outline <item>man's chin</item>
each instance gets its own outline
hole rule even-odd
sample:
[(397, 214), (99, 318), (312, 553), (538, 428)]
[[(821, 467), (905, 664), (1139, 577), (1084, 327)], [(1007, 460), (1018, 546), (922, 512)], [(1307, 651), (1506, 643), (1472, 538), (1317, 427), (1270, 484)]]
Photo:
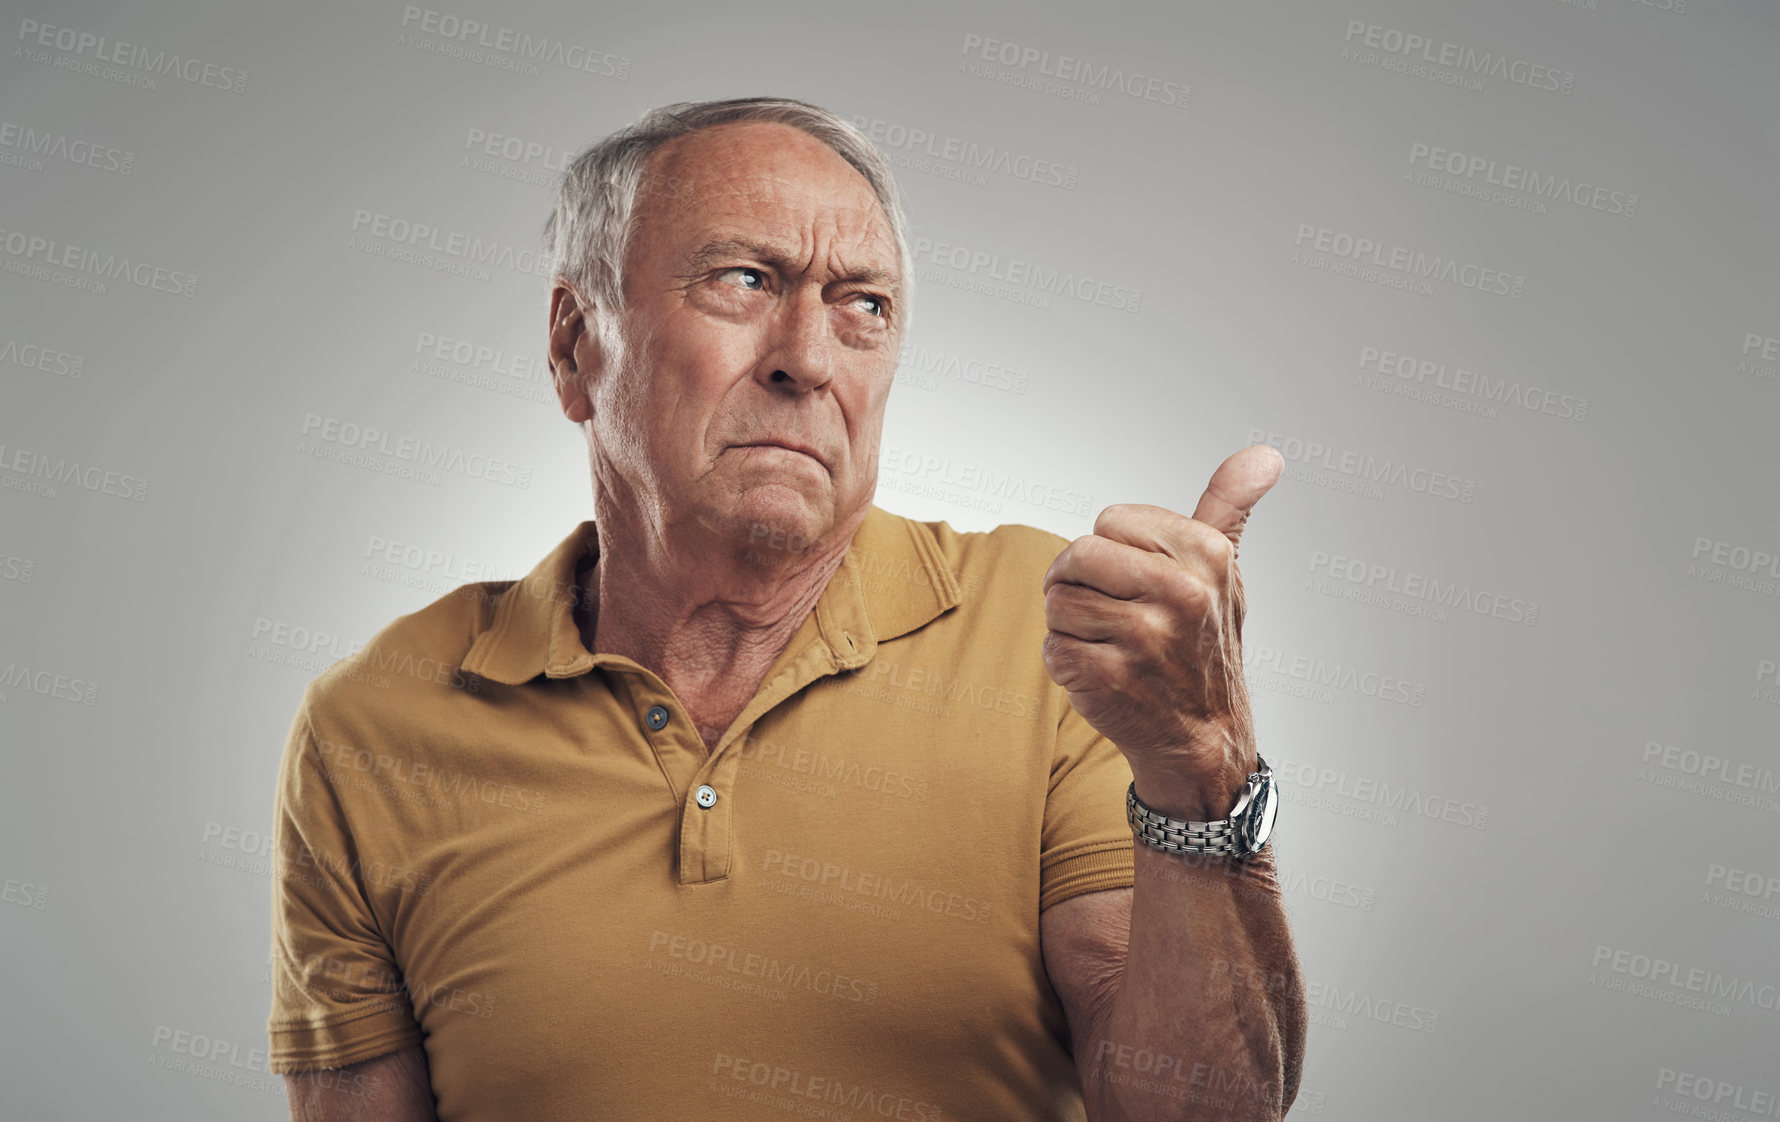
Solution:
[(769, 485), (751, 489), (738, 497), (728, 510), (708, 524), (716, 532), (733, 541), (753, 556), (754, 560), (765, 563), (801, 556), (822, 541), (834, 527), (833, 507), (826, 497), (807, 495), (802, 489), (783, 485)]

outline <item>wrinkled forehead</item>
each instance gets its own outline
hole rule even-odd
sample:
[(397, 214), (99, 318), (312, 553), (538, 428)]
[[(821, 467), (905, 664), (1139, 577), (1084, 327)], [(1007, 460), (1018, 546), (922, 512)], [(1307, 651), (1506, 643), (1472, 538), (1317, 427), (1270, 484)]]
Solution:
[(666, 143), (650, 159), (637, 202), (637, 234), (660, 249), (687, 251), (717, 236), (754, 236), (772, 241), (807, 256), (817, 252), (845, 256), (848, 268), (899, 276), (897, 248), (887, 215), (868, 181), (838, 153), (804, 131), (776, 123), (748, 122), (713, 126)]

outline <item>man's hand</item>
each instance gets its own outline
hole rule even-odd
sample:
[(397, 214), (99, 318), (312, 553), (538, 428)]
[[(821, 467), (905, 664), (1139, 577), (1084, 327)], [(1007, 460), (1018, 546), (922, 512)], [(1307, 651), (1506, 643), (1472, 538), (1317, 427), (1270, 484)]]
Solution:
[(1046, 668), (1081, 716), (1126, 754), (1142, 801), (1163, 814), (1200, 820), (1222, 818), (1257, 761), (1240, 646), (1245, 600), (1235, 555), (1250, 510), (1280, 477), (1285, 461), (1270, 445), (1253, 445), (1230, 456), (1217, 468), (1190, 518), (1158, 506), (1119, 503), (1102, 510), (1092, 533), (1068, 544), (1044, 576), (1048, 633), (1042, 647)]

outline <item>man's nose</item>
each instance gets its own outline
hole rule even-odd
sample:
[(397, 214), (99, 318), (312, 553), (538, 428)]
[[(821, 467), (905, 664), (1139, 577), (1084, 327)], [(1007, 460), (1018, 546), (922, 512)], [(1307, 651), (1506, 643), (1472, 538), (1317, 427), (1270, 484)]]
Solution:
[(769, 388), (801, 392), (815, 389), (827, 383), (832, 376), (832, 355), (828, 309), (820, 291), (812, 286), (790, 293), (774, 313), (767, 350), (757, 368), (756, 377)]

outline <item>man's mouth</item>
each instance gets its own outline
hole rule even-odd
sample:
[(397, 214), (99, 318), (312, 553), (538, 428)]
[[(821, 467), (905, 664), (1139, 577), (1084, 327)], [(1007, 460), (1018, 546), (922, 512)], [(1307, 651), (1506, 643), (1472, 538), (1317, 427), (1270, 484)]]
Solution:
[(823, 463), (822, 458), (812, 449), (794, 442), (773, 440), (775, 441), (762, 441), (736, 445), (733, 447), (744, 448), (754, 447), (761, 448), (775, 448), (800, 453), (813, 459), (819, 463)]

